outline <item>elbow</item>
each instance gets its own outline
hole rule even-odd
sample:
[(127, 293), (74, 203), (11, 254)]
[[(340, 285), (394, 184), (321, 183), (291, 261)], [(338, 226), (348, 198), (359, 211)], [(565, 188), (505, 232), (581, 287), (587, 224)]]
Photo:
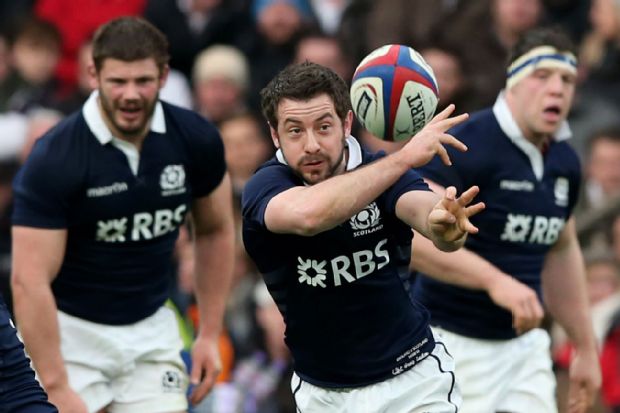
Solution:
[(295, 215), (299, 218), (296, 219), (297, 224), (297, 235), (306, 236), (310, 237), (319, 234), (325, 230), (326, 214), (324, 211), (319, 211), (315, 208), (308, 207), (300, 209)]

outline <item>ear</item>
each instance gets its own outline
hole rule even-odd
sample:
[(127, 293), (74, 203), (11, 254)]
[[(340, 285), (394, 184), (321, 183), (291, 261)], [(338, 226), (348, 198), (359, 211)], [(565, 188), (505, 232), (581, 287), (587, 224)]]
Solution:
[(100, 87), (98, 74), (95, 66), (94, 63), (89, 63), (87, 68), (89, 85), (94, 89), (98, 89)]
[(351, 134), (353, 119), (353, 111), (349, 110), (344, 120), (344, 126), (343, 124), (345, 138), (349, 136)]
[(160, 89), (164, 87), (167, 81), (168, 76), (170, 71), (169, 65), (166, 64), (162, 69), (161, 71), (160, 78)]
[(280, 145), (278, 133), (276, 129), (270, 124), (269, 123), (270, 134), (272, 141), (274, 145), (277, 149), (280, 149)]

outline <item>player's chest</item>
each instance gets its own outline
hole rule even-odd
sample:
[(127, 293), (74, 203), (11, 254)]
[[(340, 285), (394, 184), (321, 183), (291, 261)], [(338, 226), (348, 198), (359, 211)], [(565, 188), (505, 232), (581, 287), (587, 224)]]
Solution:
[(474, 219), (474, 223), (489, 235), (500, 241), (512, 243), (525, 243), (535, 245), (552, 245), (556, 241), (570, 214), (570, 201), (575, 195), (570, 191), (578, 191), (577, 187), (572, 187), (568, 174), (560, 170), (549, 168), (540, 180), (526, 170), (518, 170), (507, 168), (503, 171), (499, 171), (492, 176), (486, 184), (481, 187), (480, 201), (484, 201), (487, 207), (484, 212)]

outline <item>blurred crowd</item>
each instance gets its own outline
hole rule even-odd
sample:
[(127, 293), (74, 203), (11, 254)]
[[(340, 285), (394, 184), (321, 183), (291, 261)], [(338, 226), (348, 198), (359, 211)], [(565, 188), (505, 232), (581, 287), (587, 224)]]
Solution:
[[(583, 190), (577, 213), (580, 240), (586, 253), (588, 285), (596, 334), (600, 344), (604, 378), (603, 389), (596, 413), (620, 406), (620, 0), (108, 0), (0, 0), (0, 290), (9, 304), (11, 179), (37, 139), (72, 111), (79, 110), (93, 88), (88, 72), (91, 64), (91, 37), (98, 26), (116, 16), (141, 14), (169, 37), (171, 72), (160, 98), (196, 111), (218, 125), (226, 148), (226, 158), (234, 186), (237, 208), (243, 186), (257, 166), (274, 154), (268, 129), (258, 110), (259, 91), (288, 63), (308, 60), (328, 66), (349, 81), (358, 62), (373, 49), (388, 43), (402, 43), (419, 50), (435, 72), (440, 88), (440, 109), (453, 102), (459, 112), (471, 112), (492, 104), (504, 85), (507, 53), (521, 33), (535, 26), (553, 24), (565, 27), (579, 48), (578, 88), (569, 120), (574, 136), (572, 142), (581, 157), (584, 173)], [(285, 413), (295, 411), (287, 382), (291, 367), (283, 339), (283, 321), (238, 238), (235, 284), (228, 308), (225, 334), (220, 341), (226, 367), (213, 394), (196, 408), (195, 412), (240, 412)], [(193, 251), (188, 240), (191, 232), (185, 227), (178, 242), (170, 305), (177, 309), (189, 347), (196, 313), (192, 296)], [(560, 391), (571, 349), (563, 334), (550, 323)], [(358, 126), (355, 135), (365, 134)]]

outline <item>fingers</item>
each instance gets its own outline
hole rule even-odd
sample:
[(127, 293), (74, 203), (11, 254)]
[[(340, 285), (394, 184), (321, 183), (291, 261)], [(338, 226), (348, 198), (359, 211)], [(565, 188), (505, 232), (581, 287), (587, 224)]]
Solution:
[(465, 211), (465, 215), (468, 217), (474, 216), (482, 211), (486, 208), (486, 205), (482, 202), (480, 202), (476, 204), (466, 208)]
[(569, 384), (568, 397), (568, 413), (585, 413), (589, 405), (588, 402), (588, 393), (586, 389), (583, 385), (584, 384), (571, 380)]
[(204, 378), (202, 381), (194, 382), (194, 370), (203, 370), (201, 369), (196, 369), (192, 368), (191, 383), (195, 385), (192, 391), (190, 396), (190, 400), (192, 404), (196, 404), (200, 402), (207, 395), (214, 385), (216, 381), (217, 376), (220, 372), (213, 369), (208, 369)]
[(514, 327), (518, 335), (520, 335), (535, 328), (539, 327), (544, 313), (537, 298), (533, 298), (525, 301), (521, 301), (513, 313)]
[(428, 125), (437, 123), (448, 118), (453, 113), (455, 109), (455, 105), (454, 104), (450, 104), (439, 113), (434, 116), (429, 123), (430, 124)]
[(458, 201), (461, 206), (465, 206), (471, 203), (474, 198), (478, 195), (479, 191), (479, 187), (477, 186), (473, 186), (468, 189), (462, 193), (458, 200)]
[(441, 144), (444, 144), (449, 145), (455, 148), (461, 152), (465, 152), (469, 149), (468, 148), (465, 144), (452, 135), (448, 134), (449, 133), (444, 133), (444, 134), (440, 136), (439, 140)]
[(445, 147), (438, 143), (436, 152), (439, 156), (443, 163), (448, 166), (451, 166), (452, 164), (451, 160)]

